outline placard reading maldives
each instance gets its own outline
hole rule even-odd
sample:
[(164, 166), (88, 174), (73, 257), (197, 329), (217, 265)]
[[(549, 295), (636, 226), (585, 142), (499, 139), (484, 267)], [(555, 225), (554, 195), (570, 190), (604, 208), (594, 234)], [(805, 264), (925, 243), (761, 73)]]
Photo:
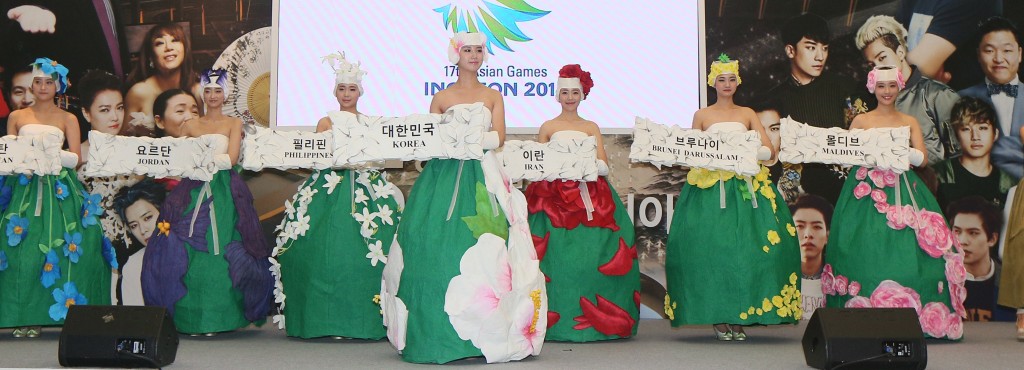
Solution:
[(447, 50), (453, 31), (477, 30), (488, 35), (488, 58), (478, 73), (480, 81), (504, 95), (506, 126), (513, 132), (531, 132), (560, 112), (555, 85), (560, 67), (567, 64), (578, 64), (591, 73), (596, 85), (580, 108), (582, 114), (604, 128), (617, 128), (623, 132), (632, 128), (633, 118), (628, 111), (642, 111), (654, 120), (688, 125), (689, 118), (699, 106), (705, 73), (700, 67), (699, 2), (641, 0), (625, 3), (596, 4), (583, 0), (456, 0), (386, 0), (337, 3), (333, 0), (281, 1), (273, 24), (277, 37), (277, 60), (274, 114), (277, 127), (313, 127), (326, 112), (339, 108), (333, 93), (334, 73), (321, 57), (343, 51), (349, 61), (358, 62), (368, 73), (362, 80), (364, 93), (359, 102), (359, 110), (367, 115), (396, 117), (428, 112), (431, 97), (458, 79), (458, 69), (447, 60)]
[(150, 176), (155, 178), (170, 177), (184, 177), (200, 181), (209, 181), (218, 170), (231, 168), (230, 157), (226, 154), (218, 154), (218, 149), (226, 146), (226, 136), (214, 134), (193, 138), (178, 138), (168, 137), (160, 138), (115, 136), (92, 130), (89, 134), (90, 149), (88, 160), (81, 173), (86, 176), (108, 176), (134, 174)]
[(867, 166), (876, 168), (889, 169), (900, 173), (909, 169), (910, 163), (910, 131), (909, 127), (844, 130), (840, 128), (818, 128), (787, 118), (782, 118), (780, 128), (781, 142), (780, 160), (790, 163), (818, 163)]
[(544, 143), (532, 141), (507, 140), (499, 156), (506, 172), (512, 181), (524, 180), (535, 181), (572, 180), (595, 181), (598, 175), (595, 138), (591, 137), (583, 139), (555, 140)]
[(23, 174), (33, 174), (48, 175), (57, 174), (61, 171), (60, 153), (64, 140), (62, 135), (51, 132), (45, 132), (40, 134), (31, 136), (22, 136), (8, 135), (0, 138), (0, 176)]

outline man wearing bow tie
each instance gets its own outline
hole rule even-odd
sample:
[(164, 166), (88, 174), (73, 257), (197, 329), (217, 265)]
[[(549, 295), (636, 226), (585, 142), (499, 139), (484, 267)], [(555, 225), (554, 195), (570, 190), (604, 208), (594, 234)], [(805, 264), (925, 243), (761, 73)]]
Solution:
[(992, 163), (1000, 169), (1016, 179), (1024, 178), (1024, 145), (1017, 134), (1024, 126), (1024, 96), (1018, 74), (1022, 55), (1020, 34), (1017, 27), (1008, 19), (1001, 17), (992, 17), (982, 23), (979, 28), (978, 58), (986, 78), (985, 82), (960, 91), (959, 95), (979, 98), (990, 103), (995, 107), (1000, 135), (992, 150)]

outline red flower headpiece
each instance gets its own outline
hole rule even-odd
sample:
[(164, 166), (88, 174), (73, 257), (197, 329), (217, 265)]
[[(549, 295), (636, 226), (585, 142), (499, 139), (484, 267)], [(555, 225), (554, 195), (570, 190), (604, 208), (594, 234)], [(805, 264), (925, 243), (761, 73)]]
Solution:
[(569, 64), (562, 67), (559, 72), (559, 78), (578, 78), (582, 87), (582, 91), (585, 97), (587, 96), (594, 85), (590, 72), (584, 71), (579, 64)]

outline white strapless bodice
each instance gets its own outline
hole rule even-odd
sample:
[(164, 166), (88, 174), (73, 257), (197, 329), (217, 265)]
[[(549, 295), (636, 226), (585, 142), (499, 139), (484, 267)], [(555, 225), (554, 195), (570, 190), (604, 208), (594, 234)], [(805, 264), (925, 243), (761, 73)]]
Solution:
[(64, 136), (64, 134), (62, 130), (56, 127), (44, 124), (26, 124), (19, 129), (18, 136), (34, 136), (43, 134), (48, 133), (54, 133)]
[(214, 154), (225, 154), (227, 153), (229, 141), (227, 137), (221, 134), (208, 134), (200, 136), (208, 139), (212, 143)]
[(478, 104), (479, 104), (483, 110), (487, 112), (487, 130), (490, 130), (492, 126), (490, 111), (482, 102), (477, 102), (473, 103), (462, 103), (453, 105), (449, 107), (446, 111), (446, 113), (452, 111), (453, 109), (472, 106)]
[(590, 136), (586, 133), (581, 131), (573, 130), (563, 130), (554, 133), (551, 135), (550, 140), (560, 140), (583, 139)]
[(713, 132), (744, 132), (748, 131), (746, 125), (740, 122), (726, 121), (728, 122), (720, 122), (712, 124), (706, 131)]

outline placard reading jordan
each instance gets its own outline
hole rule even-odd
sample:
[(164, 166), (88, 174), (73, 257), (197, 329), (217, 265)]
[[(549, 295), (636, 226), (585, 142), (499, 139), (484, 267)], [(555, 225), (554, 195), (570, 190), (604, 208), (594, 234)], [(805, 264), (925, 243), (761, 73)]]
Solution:
[[(339, 108), (333, 93), (334, 76), (331, 68), (320, 60), (325, 55), (341, 51), (368, 72), (363, 81), (364, 93), (359, 102), (359, 111), (370, 116), (396, 117), (428, 112), (432, 96), (457, 79), (457, 69), (448, 62), (446, 49), (453, 30), (478, 30), (488, 34), (490, 55), (479, 71), (480, 81), (504, 94), (506, 126), (515, 132), (519, 129), (531, 132), (560, 112), (553, 87), (563, 64), (579, 64), (592, 73), (596, 86), (581, 107), (581, 113), (605, 129), (617, 128), (626, 133), (633, 125), (632, 112), (641, 112), (656, 121), (688, 127), (691, 114), (699, 107), (705, 72), (700, 66), (699, 2), (642, 0), (593, 6), (593, 2), (582, 0), (387, 0), (338, 3), (332, 0), (282, 1), (274, 21), (277, 44), (273, 113), (278, 127), (304, 127), (310, 130), (326, 112)], [(613, 24), (642, 26), (608, 27)]]

